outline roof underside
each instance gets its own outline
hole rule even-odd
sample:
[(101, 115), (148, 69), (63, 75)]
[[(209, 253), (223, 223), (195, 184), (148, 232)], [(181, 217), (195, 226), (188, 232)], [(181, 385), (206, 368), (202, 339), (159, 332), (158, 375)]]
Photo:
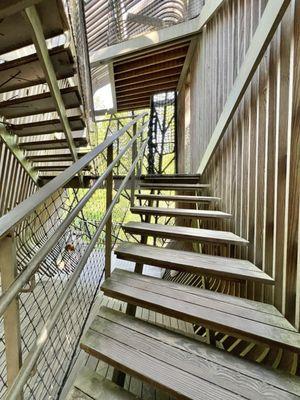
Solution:
[[(204, 4), (203, 0), (116, 0), (91, 0), (86, 2), (85, 13), (87, 32), (90, 55), (106, 47), (114, 45), (155, 30), (159, 30), (188, 20), (198, 16)], [(153, 48), (146, 51), (133, 53), (129, 56), (119, 58), (109, 65), (107, 64), (95, 66), (92, 70), (92, 75), (94, 91), (111, 82), (115, 88), (116, 105), (117, 111), (122, 111), (140, 108), (149, 107), (151, 95), (164, 91), (175, 90), (177, 85), (191, 39), (186, 40)]]

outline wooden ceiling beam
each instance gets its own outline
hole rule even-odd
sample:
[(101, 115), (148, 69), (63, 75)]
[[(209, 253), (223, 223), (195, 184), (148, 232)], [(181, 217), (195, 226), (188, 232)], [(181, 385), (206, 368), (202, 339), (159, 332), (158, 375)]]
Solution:
[(117, 102), (123, 101), (125, 99), (135, 98), (139, 98), (144, 96), (147, 95), (151, 95), (170, 90), (175, 90), (177, 85), (177, 82), (176, 82), (168, 84), (162, 85), (158, 88), (148, 89), (147, 88), (143, 91), (141, 90), (137, 90), (136, 93), (132, 93), (128, 94), (127, 93), (123, 94), (119, 94), (117, 97)]
[(144, 89), (150, 87), (154, 87), (166, 84), (171, 83), (177, 84), (179, 77), (179, 75), (172, 75), (174, 76), (166, 77), (164, 76), (155, 80), (148, 82), (146, 81), (139, 84), (133, 85), (135, 84), (125, 87), (116, 87), (116, 91), (117, 95), (118, 96), (125, 93), (134, 91), (140, 89)]
[(191, 38), (186, 39), (186, 38), (170, 43), (168, 43), (164, 45), (143, 51), (141, 51), (133, 55), (128, 56), (114, 61), (114, 65), (121, 65), (126, 63), (129, 61), (134, 60), (138, 60), (142, 59), (146, 56), (148, 56), (165, 53), (185, 46), (189, 46), (189, 44), (191, 40)]
[(119, 66), (114, 65), (114, 73), (116, 74), (120, 73), (124, 73), (128, 71), (133, 71), (137, 70), (154, 65), (159, 65), (165, 62), (185, 58), (188, 50), (188, 46), (166, 53), (158, 54), (154, 56), (148, 57), (143, 58), (142, 60), (137, 62), (135, 60)]
[(168, 61), (163, 63), (159, 65), (153, 65), (149, 67), (134, 71), (125, 73), (115, 74), (115, 85), (121, 80), (143, 76), (153, 73), (159, 72), (166, 71), (170, 69), (178, 67), (182, 67), (184, 64), (185, 57), (183, 57), (183, 58), (171, 61)]
[[(161, 71), (156, 72), (144, 75), (140, 77), (136, 77), (122, 80), (117, 86), (119, 88), (125, 88), (128, 86), (143, 83), (154, 81), (161, 78), (162, 76)], [(163, 75), (164, 78), (175, 76), (180, 76), (181, 72), (181, 67), (176, 67), (165, 71)]]

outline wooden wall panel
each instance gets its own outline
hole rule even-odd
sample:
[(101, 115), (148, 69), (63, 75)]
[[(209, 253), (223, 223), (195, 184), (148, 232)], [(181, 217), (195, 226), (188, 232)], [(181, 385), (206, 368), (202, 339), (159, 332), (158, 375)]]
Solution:
[[(211, 183), (213, 193), (222, 197), (221, 209), (233, 213), (233, 219), (222, 226), (248, 239), (250, 243), (249, 249), (237, 249), (235, 256), (249, 259), (277, 280), (274, 289), (248, 284), (248, 297), (274, 304), (299, 329), (300, 269), (299, 243), (300, 139), (300, 67), (298, 62), (300, 54), (300, 1), (292, 0), (290, 5), (243, 98), (226, 133), (205, 172), (203, 179)], [(190, 69), (190, 107), (191, 172), (196, 172), (238, 73), (267, 2), (266, 0), (228, 0), (214, 19), (207, 25), (200, 38)]]

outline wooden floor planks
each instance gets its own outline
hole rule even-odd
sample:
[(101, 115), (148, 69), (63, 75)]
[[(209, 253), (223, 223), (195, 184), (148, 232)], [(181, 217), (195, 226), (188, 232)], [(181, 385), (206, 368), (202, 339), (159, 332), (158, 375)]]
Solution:
[(106, 308), (102, 308), (80, 345), (88, 352), (134, 376), (143, 380), (172, 394), (176, 399), (231, 399), (247, 399), (256, 400), (261, 398), (268, 399), (296, 399), (300, 394), (299, 380), (286, 375), (281, 375), (246, 361), (237, 359), (235, 363), (232, 363), (232, 356), (221, 351), (207, 346), (195, 340), (165, 330), (150, 324)]
[(272, 306), (218, 293), (200, 289), (173, 283), (154, 278), (119, 270), (115, 270), (110, 278), (103, 283), (102, 289), (106, 295), (124, 301), (160, 312), (185, 321), (202, 325), (208, 328), (235, 336), (242, 339), (280, 347), (300, 353), (300, 335), (290, 323)]

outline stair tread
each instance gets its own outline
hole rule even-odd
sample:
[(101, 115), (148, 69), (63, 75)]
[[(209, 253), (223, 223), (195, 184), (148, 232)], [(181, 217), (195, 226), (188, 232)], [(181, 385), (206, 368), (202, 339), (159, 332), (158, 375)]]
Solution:
[[(25, 157), (33, 162), (46, 162), (65, 161), (72, 161), (73, 159), (72, 155), (69, 151), (69, 153), (63, 153), (49, 154), (45, 153), (40, 155), (28, 155)], [(88, 153), (84, 152), (80, 151), (82, 152), (77, 152), (78, 158), (82, 157)]]
[(132, 213), (154, 215), (173, 216), (195, 218), (232, 218), (231, 214), (225, 213), (221, 211), (213, 210), (206, 210), (186, 209), (166, 207), (157, 207), (139, 206), (135, 206), (130, 209)]
[[(69, 146), (67, 140), (63, 139), (56, 139), (52, 140), (44, 140), (31, 142), (27, 142), (19, 143), (19, 147), (22, 149), (31, 151), (40, 150), (45, 150), (69, 148)], [(82, 137), (83, 138), (74, 138), (74, 143), (76, 147), (86, 146), (87, 142), (86, 138)]]
[[(49, 120), (43, 120), (41, 121), (22, 124), (15, 124), (11, 127), (14, 133), (20, 137), (40, 135), (48, 134), (58, 132), (63, 132), (63, 128), (59, 119), (53, 119)], [(81, 116), (73, 116), (68, 118), (70, 127), (72, 131), (79, 131), (84, 129), (85, 124)]]
[[(50, 112), (56, 112), (56, 106), (50, 92), (44, 92), (34, 95), (26, 96), (4, 101), (0, 101), (0, 115), (1, 115), (8, 119), (28, 116)], [(61, 95), (66, 108), (66, 109), (77, 108), (81, 105), (81, 101), (79, 92), (77, 86), (73, 86), (61, 90)]]
[[(1, 81), (5, 83), (0, 88), (0, 93), (16, 90), (30, 86), (46, 83), (46, 79), (40, 62), (37, 53), (33, 54), (0, 64)], [(63, 46), (59, 46), (50, 50), (49, 53), (56, 75), (57, 79), (64, 79), (69, 78), (74, 75), (74, 68), (73, 64), (74, 62), (70, 48)], [(10, 78), (16, 76), (15, 80)]]
[(273, 306), (261, 303), (259, 308), (255, 302), (220, 293), (216, 293), (208, 290), (190, 287), (156, 278), (145, 276), (122, 270), (116, 269), (104, 283), (102, 289), (106, 295), (180, 319), (201, 325), (211, 329), (235, 336), (239, 338), (284, 348), (300, 353), (300, 335), (296, 330), (280, 313), (276, 315)]
[(155, 224), (140, 222), (129, 222), (123, 225), (123, 229), (127, 232), (132, 233), (140, 233), (149, 235), (159, 237), (174, 239), (179, 239), (211, 242), (218, 243), (242, 245), (247, 245), (250, 243), (245, 239), (240, 237), (232, 232), (215, 230), (193, 228), (189, 227), (169, 225), (159, 224)]
[(189, 272), (198, 275), (210, 275), (239, 280), (250, 280), (266, 284), (274, 285), (274, 279), (265, 273), (249, 261), (231, 258), (195, 253), (187, 251), (170, 249), (165, 247), (158, 247), (140, 244), (126, 242), (121, 244), (116, 248), (115, 253), (118, 258), (126, 260), (173, 270), (178, 270), (184, 272)]
[[(0, 5), (1, 25), (1, 31), (0, 54), (4, 54), (28, 45), (32, 44), (32, 32), (30, 26), (23, 16), (21, 12), (19, 12), (14, 14), (6, 15), (1, 6)], [(62, 2), (49, 0), (47, 1), (36, 2), (37, 11), (43, 24), (43, 32), (46, 39), (62, 34), (67, 30), (68, 25)]]
[(211, 184), (196, 184), (192, 183), (188, 184), (170, 183), (169, 184), (165, 183), (146, 183), (142, 182), (141, 184), (140, 182), (140, 187), (142, 190), (147, 189), (176, 190), (186, 190), (193, 191), (201, 189), (209, 188)]
[(73, 387), (71, 391), (67, 397), (67, 400), (97, 400), (101, 399), (106, 400), (128, 400), (139, 399), (139, 398), (131, 394), (117, 385), (110, 381), (109, 381), (96, 372), (84, 366), (80, 371), (74, 383)]
[(292, 377), (285, 374), (281, 374), (245, 360), (239, 359), (223, 351), (211, 347), (195, 339), (186, 337), (114, 310), (102, 307), (82, 341), (81, 346), (86, 352), (104, 361), (133, 376), (164, 390), (178, 399), (204, 399), (208, 400), (219, 399), (229, 400), (246, 398), (253, 400), (266, 398), (283, 399), (281, 398), (296, 399), (300, 393), (299, 378)]
[(207, 196), (203, 196), (173, 195), (150, 194), (149, 194), (136, 194), (136, 198), (140, 199), (149, 200), (168, 201), (172, 201), (177, 202), (175, 201), (192, 202), (209, 202), (220, 201), (221, 199), (217, 197)]

